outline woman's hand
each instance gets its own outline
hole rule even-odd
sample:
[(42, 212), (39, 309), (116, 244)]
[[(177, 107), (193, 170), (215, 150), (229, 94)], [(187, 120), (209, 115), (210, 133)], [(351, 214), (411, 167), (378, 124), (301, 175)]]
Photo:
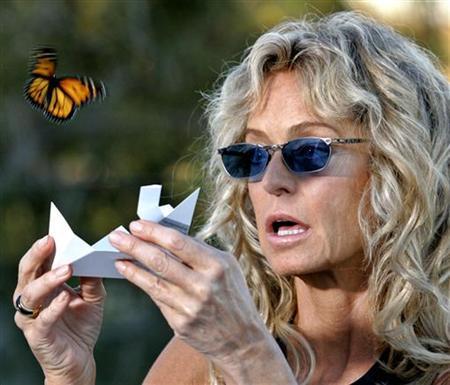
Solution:
[(101, 328), (105, 291), (101, 280), (93, 278), (80, 278), (80, 290), (71, 289), (65, 282), (71, 277), (71, 269), (69, 265), (62, 266), (55, 270), (49, 271), (51, 256), (54, 250), (54, 242), (51, 237), (46, 236), (34, 244), (20, 261), (19, 268), (18, 282), (13, 297), (14, 304), (20, 294), (21, 305), (28, 309), (37, 309), (42, 305), (42, 309), (35, 318), (16, 312), (15, 319), (16, 324), (23, 332), (26, 339), (43, 370), (46, 378), (46, 385), (54, 385), (95, 384), (95, 362), (93, 356), (93, 350)]
[(116, 268), (125, 278), (139, 287), (149, 295), (159, 307), (167, 321), (178, 337), (218, 365), (225, 372), (232, 375), (241, 371), (237, 376), (242, 378), (242, 368), (262, 352), (281, 361), (281, 365), (284, 369), (288, 368), (287, 364), (273, 339), (267, 330), (254, 304), (239, 265), (234, 257), (177, 231), (152, 222), (140, 220), (130, 224), (131, 235), (117, 231), (110, 234), (110, 240), (118, 249), (136, 259), (138, 263), (127, 261), (116, 261)]

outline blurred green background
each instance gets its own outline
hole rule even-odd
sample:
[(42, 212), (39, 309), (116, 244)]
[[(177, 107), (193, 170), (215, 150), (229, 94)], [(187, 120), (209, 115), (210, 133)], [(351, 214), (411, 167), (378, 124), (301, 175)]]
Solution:
[[(35, 239), (44, 235), (48, 228), (49, 202), (54, 201), (79, 236), (92, 243), (120, 224), (126, 225), (134, 218), (140, 185), (158, 183), (163, 184), (162, 202), (176, 204), (197, 186), (201, 186), (202, 151), (205, 122), (201, 119), (202, 109), (201, 91), (211, 90), (215, 80), (227, 66), (239, 60), (245, 47), (252, 43), (262, 31), (284, 19), (300, 17), (306, 13), (324, 14), (345, 9), (360, 9), (413, 37), (440, 57), (445, 71), (449, 74), (449, 1), (258, 1), (193, 0), (189, 1), (2, 1), (0, 5), (0, 335), (0, 385), (43, 384), (43, 377), (21, 333), (14, 325), (11, 296), (15, 286), (18, 261)], [(158, 310), (145, 294), (124, 281), (106, 280), (108, 294), (103, 331), (96, 349), (99, 385), (136, 384), (141, 382), (152, 363), (171, 336), (171, 332)], [(22, 87), (27, 78), (27, 64), (30, 50), (41, 44), (53, 45), (59, 53), (58, 75), (87, 75), (105, 82), (109, 94), (103, 103), (96, 103), (85, 108), (69, 124), (53, 125), (24, 101)], [(193, 230), (201, 224), (202, 202), (207, 198), (201, 195)]]

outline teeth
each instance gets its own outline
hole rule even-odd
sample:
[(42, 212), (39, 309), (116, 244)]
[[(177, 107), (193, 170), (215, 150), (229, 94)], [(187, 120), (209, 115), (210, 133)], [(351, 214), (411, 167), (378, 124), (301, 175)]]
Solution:
[(292, 235), (304, 233), (307, 230), (303, 229), (293, 229), (291, 230), (279, 230), (277, 233), (278, 236), (281, 236)]

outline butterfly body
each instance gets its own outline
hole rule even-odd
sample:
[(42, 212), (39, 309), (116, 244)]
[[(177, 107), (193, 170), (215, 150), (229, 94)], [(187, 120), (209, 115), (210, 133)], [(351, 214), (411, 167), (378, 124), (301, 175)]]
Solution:
[(75, 114), (83, 105), (94, 101), (104, 99), (106, 92), (103, 82), (97, 82), (89, 77), (63, 77), (59, 78), (55, 76), (57, 59), (55, 50), (51, 48), (41, 48), (36, 50), (31, 58), (30, 69), (30, 78), (25, 85), (24, 91), (25, 97), (31, 104), (35, 108), (42, 111), (47, 118), (59, 124), (72, 118)]

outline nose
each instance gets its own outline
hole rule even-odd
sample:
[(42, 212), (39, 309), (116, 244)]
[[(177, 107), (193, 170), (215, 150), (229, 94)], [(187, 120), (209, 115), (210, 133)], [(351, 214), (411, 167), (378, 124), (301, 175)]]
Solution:
[(270, 194), (274, 195), (279, 196), (283, 194), (290, 194), (295, 192), (296, 186), (296, 178), (287, 168), (284, 163), (282, 158), (281, 151), (274, 152), (268, 165), (266, 169), (262, 180), (263, 188)]

